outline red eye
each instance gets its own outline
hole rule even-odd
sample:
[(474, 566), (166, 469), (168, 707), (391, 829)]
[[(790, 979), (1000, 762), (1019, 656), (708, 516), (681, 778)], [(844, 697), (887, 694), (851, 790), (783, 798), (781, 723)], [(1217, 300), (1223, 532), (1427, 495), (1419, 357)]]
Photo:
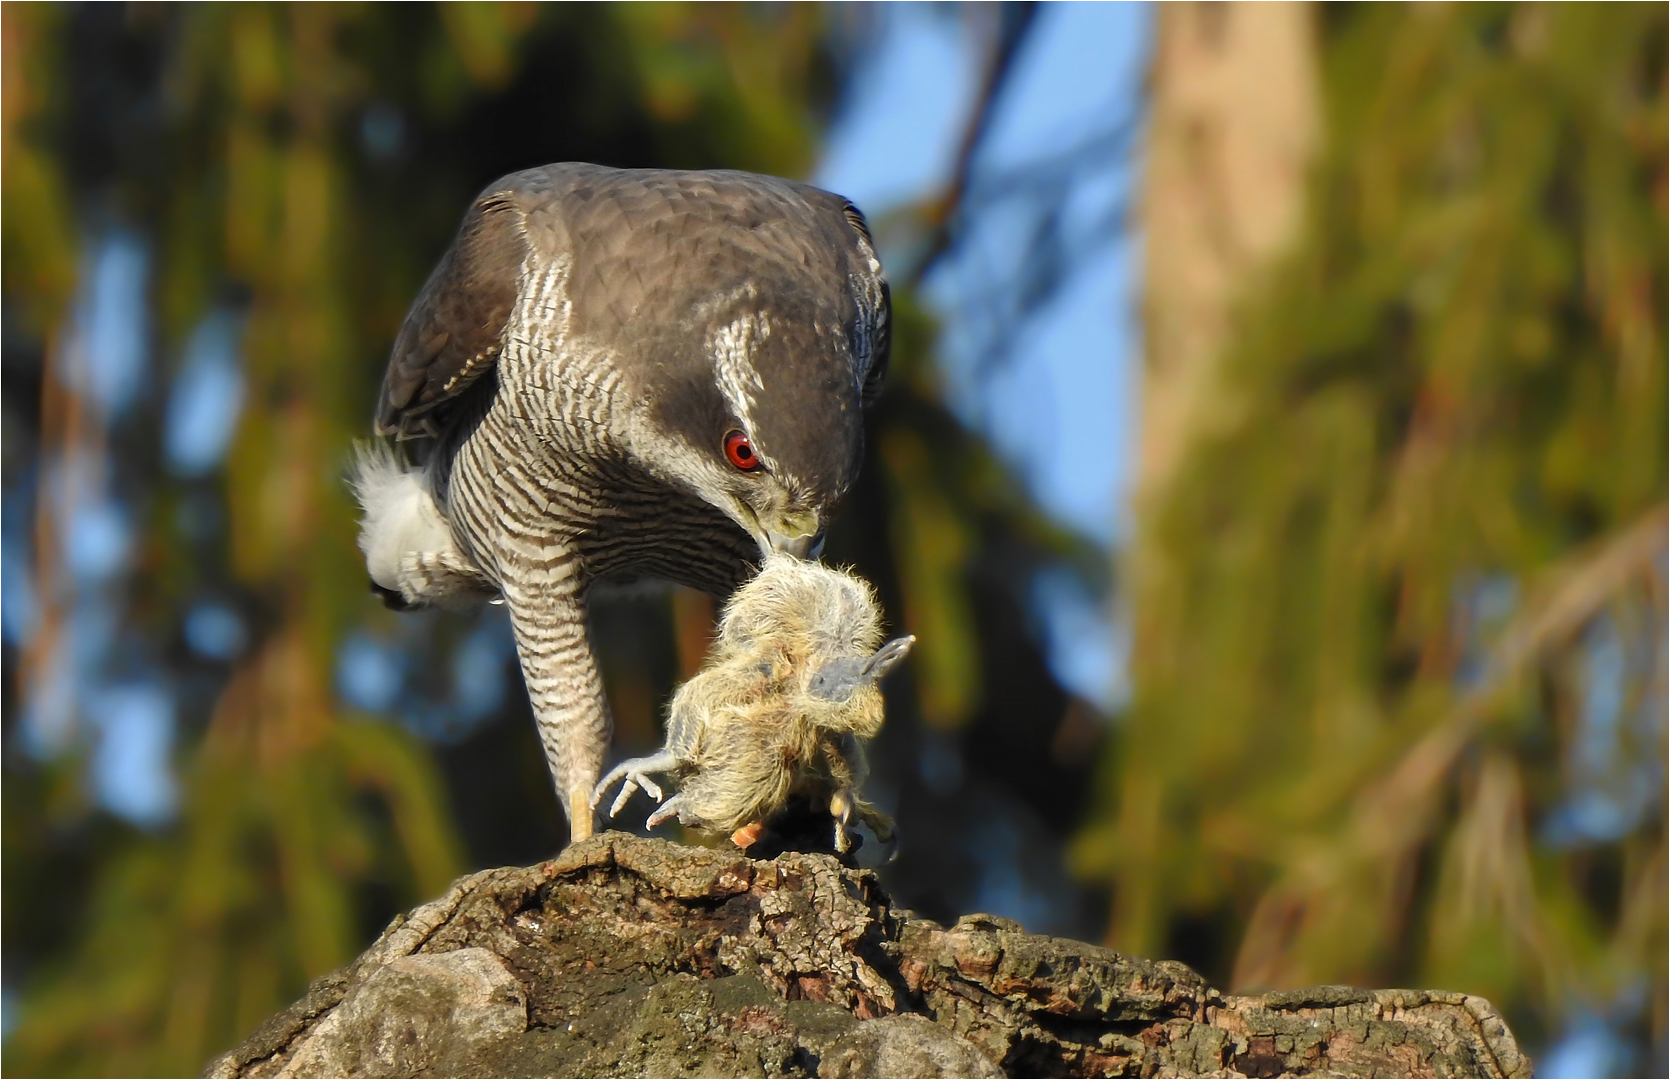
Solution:
[(760, 462), (744, 432), (733, 430), (724, 437), (724, 450), (727, 458), (732, 465), (743, 471), (752, 471), (760, 467)]

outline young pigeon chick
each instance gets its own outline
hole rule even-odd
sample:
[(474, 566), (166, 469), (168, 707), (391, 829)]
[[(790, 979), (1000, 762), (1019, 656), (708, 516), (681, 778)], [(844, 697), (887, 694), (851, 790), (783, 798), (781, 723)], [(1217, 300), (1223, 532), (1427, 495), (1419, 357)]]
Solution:
[(847, 830), (855, 813), (884, 843), (892, 838), (892, 822), (857, 795), (868, 771), (862, 744), (878, 732), (885, 716), (878, 680), (907, 655), (915, 637), (900, 637), (881, 645), (880, 610), (871, 587), (858, 576), (774, 552), (756, 577), (736, 591), (723, 614), (705, 667), (677, 691), (670, 706), (666, 746), (658, 753), (618, 764), (594, 789), (594, 808), (617, 781), (625, 782), (608, 815), (617, 815), (638, 787), (660, 802), (663, 794), (649, 773), (674, 773), (682, 787), (647, 819), (651, 827), (676, 816), (685, 825), (728, 833), (746, 848), (769, 817), (785, 805), (792, 792), (827, 791), (836, 851), (847, 852), (852, 844)]

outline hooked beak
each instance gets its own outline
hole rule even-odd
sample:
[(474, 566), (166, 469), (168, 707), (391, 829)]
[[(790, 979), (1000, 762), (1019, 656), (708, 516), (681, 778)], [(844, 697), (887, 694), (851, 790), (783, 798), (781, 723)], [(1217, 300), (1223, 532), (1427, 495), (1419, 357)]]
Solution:
[(769, 548), (762, 547), (762, 555), (774, 551), (786, 553), (800, 560), (815, 560), (820, 557), (823, 549), (825, 536), (822, 532), (812, 535), (791, 538), (779, 533), (767, 531)]
[(818, 514), (814, 511), (802, 511), (785, 515), (774, 522), (760, 521), (765, 538), (761, 543), (762, 556), (768, 555), (773, 551), (783, 552), (803, 560), (816, 560), (821, 554), (826, 534), (819, 527)]

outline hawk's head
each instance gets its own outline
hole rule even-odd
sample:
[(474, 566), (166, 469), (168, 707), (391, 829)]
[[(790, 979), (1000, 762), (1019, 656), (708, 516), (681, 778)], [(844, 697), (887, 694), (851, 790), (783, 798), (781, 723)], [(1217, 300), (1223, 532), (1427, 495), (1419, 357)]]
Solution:
[(843, 198), (803, 184), (749, 173), (618, 170), (568, 162), (510, 175), (483, 191), (408, 316), (391, 359), (378, 414), (378, 432), (406, 440), (433, 436), (446, 429), (439, 416), (491, 368), (513, 332), (543, 334), (560, 371), (582, 373), (601, 355), (618, 380), (609, 425), (626, 424), (624, 451), (638, 467), (716, 507), (756, 540), (762, 550), (814, 555), (830, 515), (855, 478), (862, 452), (861, 408), (878, 393), (889, 359), (888, 289), (863, 217)]
[(863, 450), (862, 409), (880, 390), (889, 350), (889, 295), (862, 216), (842, 198), (802, 185), (749, 176), (721, 189), (733, 198), (718, 221), (701, 214), (685, 222), (680, 258), (692, 271), (668, 299), (676, 310), (659, 312), (667, 327), (648, 348), (658, 377), (644, 382), (647, 412), (664, 438), (652, 441), (659, 471), (719, 509), (756, 539), (763, 554), (775, 550), (815, 558), (832, 513), (857, 477)]

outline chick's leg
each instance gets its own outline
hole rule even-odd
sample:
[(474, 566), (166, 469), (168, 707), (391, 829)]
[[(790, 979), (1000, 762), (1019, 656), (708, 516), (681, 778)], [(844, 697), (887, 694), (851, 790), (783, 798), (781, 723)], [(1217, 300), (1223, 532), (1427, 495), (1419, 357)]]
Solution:
[(855, 797), (854, 802), (856, 811), (862, 821), (869, 826), (879, 842), (890, 850), (889, 861), (896, 852), (891, 850), (896, 840), (896, 826), (892, 819), (873, 805)]
[(856, 791), (867, 775), (868, 769), (861, 744), (850, 734), (843, 734), (823, 741), (822, 750), (834, 788), (830, 800), (829, 811), (834, 820), (834, 845), (837, 852), (846, 853), (851, 846), (848, 830), (854, 809), (869, 809), (856, 795)]
[[(607, 815), (612, 818), (619, 814), (635, 790), (641, 788), (659, 803), (664, 797), (661, 788), (648, 777), (648, 773), (667, 773), (692, 760), (695, 744), (700, 732), (700, 720), (689, 704), (686, 691), (702, 677), (697, 675), (674, 699), (669, 719), (666, 746), (655, 754), (622, 762), (597, 784), (591, 794), (590, 805), (595, 808), (612, 785), (624, 778), (625, 783)], [(666, 820), (666, 815), (649, 819), (650, 826)]]
[(600, 803), (608, 790), (618, 781), (625, 781), (607, 816), (612, 818), (619, 814), (635, 791), (641, 788), (659, 803), (664, 796), (659, 786), (647, 774), (669, 772), (679, 767), (679, 759), (670, 751), (664, 749), (652, 755), (627, 760), (617, 765), (598, 783), (591, 794), (590, 805), (594, 808)]
[(836, 851), (843, 854), (850, 850), (851, 844), (848, 828), (852, 811), (852, 802), (850, 790), (845, 788), (838, 788), (832, 795), (830, 801), (830, 812), (834, 820), (834, 845)]
[(684, 801), (682, 794), (672, 796), (646, 819), (646, 827), (652, 828), (677, 816), (683, 822)]

